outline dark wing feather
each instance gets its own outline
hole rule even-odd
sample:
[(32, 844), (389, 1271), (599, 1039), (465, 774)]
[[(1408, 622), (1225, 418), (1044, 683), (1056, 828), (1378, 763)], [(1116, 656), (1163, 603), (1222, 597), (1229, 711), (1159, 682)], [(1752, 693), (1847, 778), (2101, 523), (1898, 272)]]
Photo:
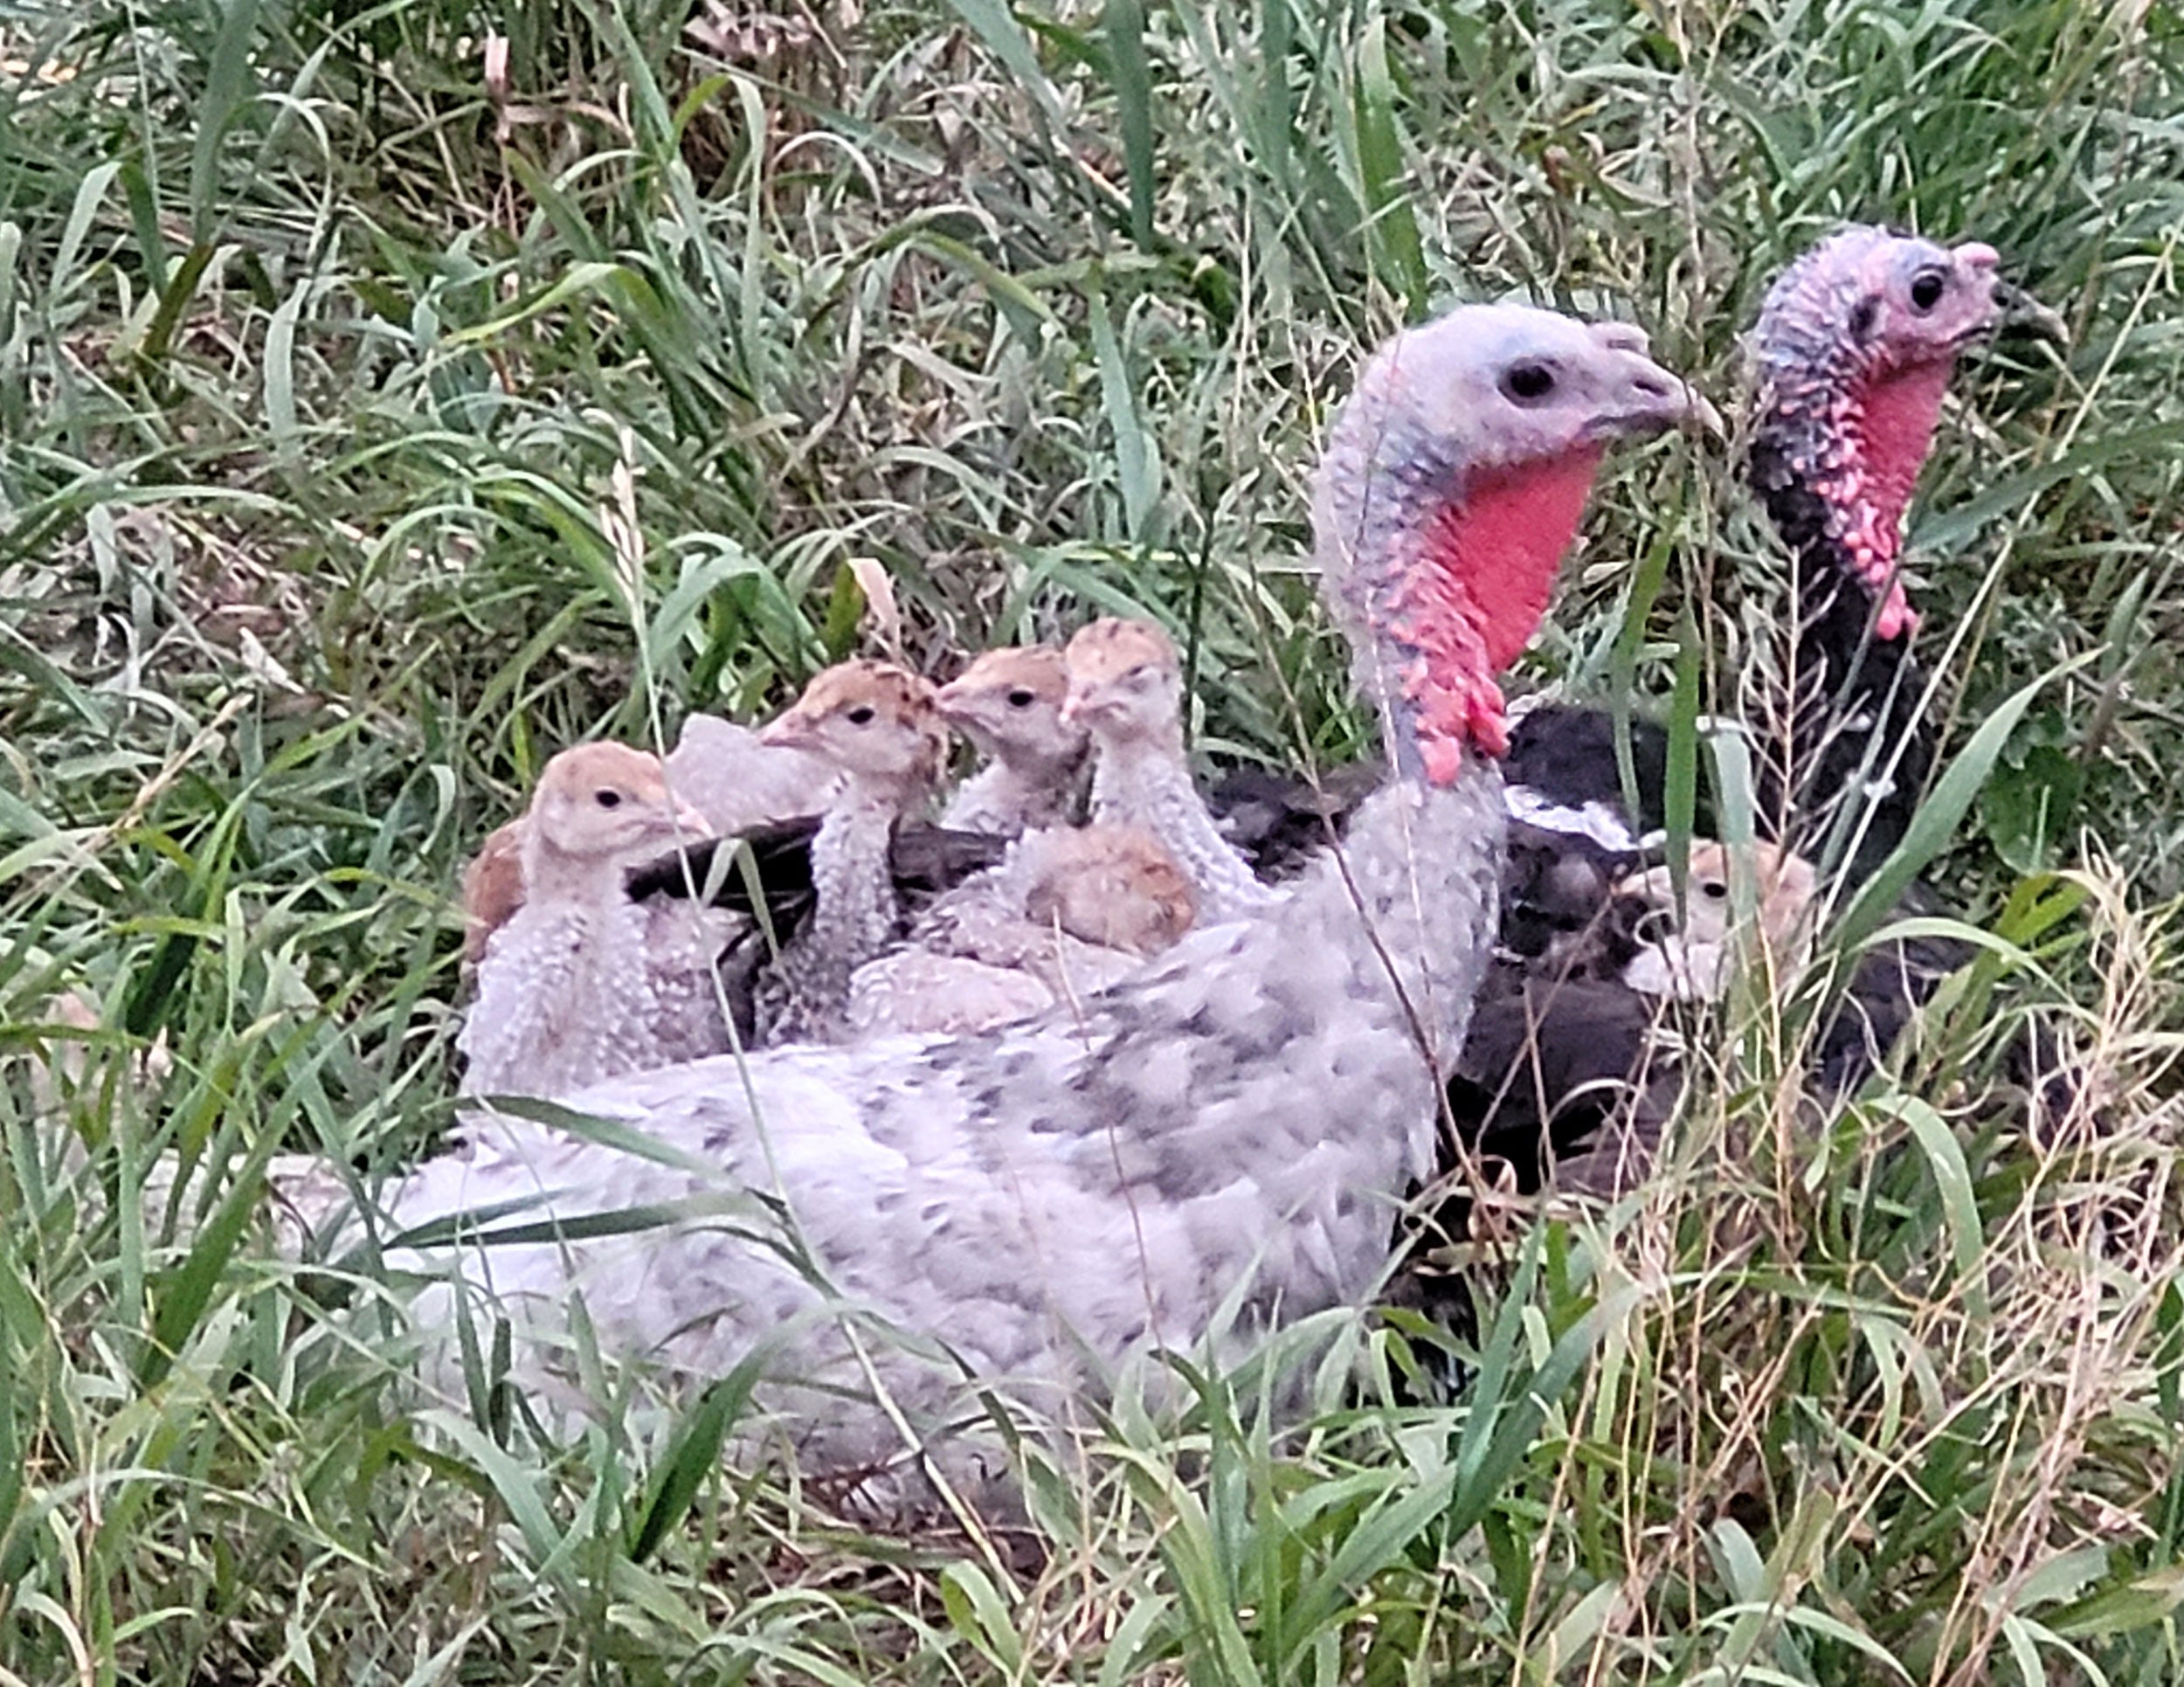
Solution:
[[(732, 838), (697, 842), (633, 870), (627, 882), (632, 900), (708, 895), (714, 903), (751, 917), (761, 900), (777, 937), (784, 942), (810, 913), (813, 896), (811, 846), (821, 823), (816, 819), (798, 819), (757, 828)], [(891, 853), (898, 894), (913, 909), (1002, 860), (1007, 840), (917, 822), (903, 822), (895, 829)], [(742, 851), (742, 859), (720, 860), (722, 850)]]
[(1343, 834), (1351, 812), (1385, 780), (1386, 769), (1376, 762), (1358, 762), (1324, 771), (1315, 782), (1246, 764), (1220, 775), (1208, 794), (1207, 805), (1223, 834), (1245, 855), (1260, 878), (1275, 882), (1291, 875)]

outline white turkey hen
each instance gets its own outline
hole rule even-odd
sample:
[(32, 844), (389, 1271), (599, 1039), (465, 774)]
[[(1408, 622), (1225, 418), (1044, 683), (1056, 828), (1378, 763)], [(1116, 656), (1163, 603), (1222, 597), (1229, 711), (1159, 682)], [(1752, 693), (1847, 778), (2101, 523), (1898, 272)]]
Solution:
[[(450, 1352), (459, 1303), (487, 1300), (515, 1325), (517, 1382), (544, 1393), (577, 1372), (568, 1345), (577, 1301), (600, 1353), (696, 1383), (753, 1362), (758, 1393), (810, 1472), (865, 1481), (860, 1496), (878, 1506), (890, 1481), (914, 1504), (923, 1458), (971, 1478), (981, 1393), (1017, 1400), (1063, 1423), (1137, 1356), (1161, 1348), (1224, 1359), (1269, 1329), (1365, 1296), (1385, 1265), (1393, 1208), (1430, 1163), (1434, 1124), (1492, 942), (1503, 819), (1495, 758), (1505, 743), (1496, 674), (1532, 633), (1609, 439), (1669, 427), (1691, 412), (1687, 389), (1647, 357), (1639, 331), (1515, 306), (1469, 306), (1393, 339), (1368, 362), (1329, 437), (1312, 514), (1325, 598), (1355, 642), (1358, 675), (1383, 721), (1395, 774), (1353, 817), (1344, 854), (1296, 879), (1261, 918), (1200, 928), (1125, 985), (1043, 1018), (979, 1036), (770, 1051), (619, 1080), (573, 1098), (612, 1135), (496, 1118), (474, 1152), (426, 1163), (390, 1193), (392, 1222), (410, 1227), (534, 1200), (520, 1239), (411, 1246), (389, 1261), (441, 1276), (412, 1303), (419, 1331)], [(638, 1208), (646, 1228), (607, 1216)]]
[(982, 653), (936, 695), (942, 719), (970, 739), (987, 762), (954, 792), (941, 815), (941, 824), (953, 829), (1013, 837), (1028, 830), (1070, 824), (1081, 809), (1089, 741), (1084, 728), (1062, 718), (1068, 682), (1061, 651), (1047, 645), (997, 648)]
[[(631, 901), (625, 879), (631, 865), (707, 829), (703, 819), (670, 796), (658, 757), (617, 743), (594, 743), (564, 750), (548, 762), (518, 833), (522, 902), (480, 943), (475, 994), (456, 1045), (468, 1061), (460, 1086), (465, 1093), (557, 1096), (604, 1078), (720, 1052), (730, 1047), (708, 963), (727, 943), (726, 916), (689, 903), (651, 909)], [(478, 896), (474, 867), (465, 890)]]

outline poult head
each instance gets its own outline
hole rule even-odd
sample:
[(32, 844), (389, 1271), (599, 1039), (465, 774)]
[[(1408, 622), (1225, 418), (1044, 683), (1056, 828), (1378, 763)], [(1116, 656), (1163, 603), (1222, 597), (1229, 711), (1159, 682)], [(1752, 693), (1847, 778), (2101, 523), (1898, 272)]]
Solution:
[(1085, 727), (1062, 717), (1068, 681), (1062, 652), (1050, 646), (1027, 646), (990, 650), (977, 657), (957, 679), (939, 689), (936, 700), (943, 720), (971, 740), (981, 752), (1006, 764), (1034, 773), (1065, 768), (1079, 762), (1088, 748)]
[[(1617, 896), (1650, 910), (1640, 930), (1650, 930), (1648, 950), (1625, 976), (1639, 988), (1686, 998), (1717, 996), (1725, 984), (1737, 929), (1732, 883), (1736, 852), (1718, 842), (1695, 843), (1689, 854), (1684, 907), (1678, 918), (1671, 871), (1664, 865), (1628, 876), (1617, 888)], [(1801, 954), (1812, 934), (1808, 919), (1819, 883), (1814, 869), (1804, 859), (1773, 844), (1758, 840), (1745, 847), (1753, 877), (1759, 937), (1772, 966), (1787, 967)]]
[(1455, 778), (1466, 745), (1498, 756), (1507, 745), (1496, 674), (1524, 648), (1544, 613), (1560, 559), (1572, 543), (1605, 444), (1711, 415), (1702, 398), (1647, 356), (1645, 335), (1628, 324), (1592, 323), (1526, 306), (1467, 306), (1393, 337), (1369, 360), (1332, 431), (1321, 465), (1315, 505), (1315, 544), (1326, 589), (1338, 607), (1375, 637), (1365, 678), (1414, 733), (1426, 778), (1437, 784)]
[(762, 732), (762, 743), (803, 750), (822, 757), (864, 792), (904, 805), (929, 790), (939, 774), (946, 752), (946, 736), (930, 682), (892, 663), (858, 660), (838, 664), (815, 676), (798, 700)]
[(671, 796), (659, 757), (620, 743), (604, 743), (577, 746), (557, 754), (545, 766), (523, 823), (522, 858), (527, 888), (536, 888), (537, 858), (543, 852), (581, 862), (633, 861), (664, 851), (678, 842), (712, 835), (702, 816)]
[(1063, 721), (1080, 724), (1109, 743), (1178, 740), (1181, 712), (1181, 667), (1175, 645), (1163, 630), (1149, 621), (1105, 617), (1085, 626), (1071, 640), (1065, 653), (1068, 688), (1062, 709)]
[(1192, 883), (1172, 855), (1151, 833), (1134, 826), (1102, 823), (1039, 834), (1026, 891), (1026, 911), (1033, 921), (1054, 924), (1080, 940), (1148, 956), (1169, 948), (1192, 928), (1197, 912)]

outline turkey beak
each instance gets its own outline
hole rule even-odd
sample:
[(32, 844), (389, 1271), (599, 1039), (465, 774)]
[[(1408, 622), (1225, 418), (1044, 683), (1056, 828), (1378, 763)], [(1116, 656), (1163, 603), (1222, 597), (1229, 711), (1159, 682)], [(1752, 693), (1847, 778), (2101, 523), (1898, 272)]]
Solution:
[(771, 747), (814, 751), (820, 748), (814, 723), (792, 709), (779, 716), (763, 729), (758, 736), (760, 743)]
[(943, 720), (951, 724), (957, 724), (971, 714), (971, 694), (960, 688), (963, 681), (957, 681), (941, 687), (934, 695), (936, 710)]
[(2061, 314), (2036, 299), (2023, 289), (1999, 279), (1994, 282), (1994, 299), (1997, 310), (1995, 332), (2005, 335), (2024, 335), (2066, 346), (2071, 342), (2068, 324)]
[(1722, 418), (1710, 402), (1690, 385), (1635, 349), (1621, 352), (1624, 370), (1615, 394), (1601, 404), (1586, 430), (1589, 438), (1603, 441), (1618, 436), (1649, 434), (1693, 425), (1718, 438), (1726, 432)]

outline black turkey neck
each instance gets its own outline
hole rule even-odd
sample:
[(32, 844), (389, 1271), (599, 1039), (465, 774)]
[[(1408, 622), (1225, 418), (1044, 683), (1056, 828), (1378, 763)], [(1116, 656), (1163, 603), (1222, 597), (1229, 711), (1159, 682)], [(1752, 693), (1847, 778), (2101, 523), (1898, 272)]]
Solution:
[(1919, 714), (1925, 684), (1905, 635), (1882, 640), (1874, 630), (1876, 602), (1837, 535), (1849, 525), (1813, 485), (1820, 462), (1856, 456), (1855, 442), (1821, 438), (1829, 421), (1776, 410), (1761, 425), (1751, 446), (1749, 482), (1791, 554), (1799, 616), (1793, 660), (1793, 695), (1787, 766), (1780, 740), (1762, 746), (1759, 771), (1760, 825), (1789, 847), (1818, 860), (1825, 854), (1844, 804), (1863, 805), (1868, 786), (1884, 786), (1842, 867), (1854, 882), (1870, 876), (1904, 838), (1924, 791), (1934, 755), (1933, 732)]

